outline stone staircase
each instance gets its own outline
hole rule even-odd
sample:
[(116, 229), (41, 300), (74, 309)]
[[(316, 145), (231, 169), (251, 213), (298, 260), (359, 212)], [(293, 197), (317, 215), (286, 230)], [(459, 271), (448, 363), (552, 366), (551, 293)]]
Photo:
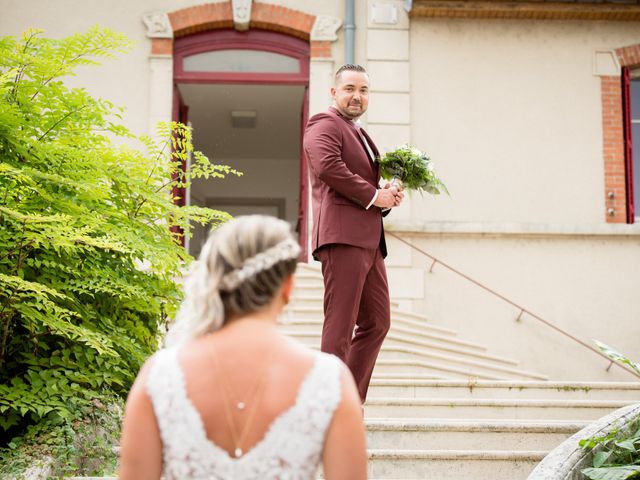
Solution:
[[(392, 325), (375, 368), (365, 409), (370, 463), (369, 476), (375, 479), (428, 479), (441, 480), (467, 478), (501, 480), (525, 479), (535, 466), (551, 449), (592, 421), (620, 407), (640, 400), (640, 383), (580, 382), (551, 382), (541, 373), (522, 370), (516, 361), (491, 354), (482, 345), (459, 338), (457, 332), (430, 324), (425, 317), (399, 309), (397, 303), (392, 302)], [(296, 276), (296, 288), (291, 302), (279, 321), (281, 331), (314, 348), (319, 347), (322, 324), (322, 275), (314, 266), (301, 265)]]

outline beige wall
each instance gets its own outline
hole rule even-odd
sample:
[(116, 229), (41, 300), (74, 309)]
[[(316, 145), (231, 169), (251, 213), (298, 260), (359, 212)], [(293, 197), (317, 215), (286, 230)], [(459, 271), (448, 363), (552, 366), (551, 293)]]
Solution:
[[(402, 234), (403, 238), (456, 269), (484, 284), (530, 311), (568, 331), (590, 344), (594, 338), (605, 342), (639, 360), (638, 340), (640, 336), (640, 296), (637, 292), (640, 281), (640, 244), (636, 236), (508, 235), (433, 234)], [(414, 300), (412, 309), (425, 315), (435, 324), (447, 326), (459, 331), (462, 338), (487, 345), (490, 352), (519, 360), (522, 368), (545, 373), (555, 379), (633, 379), (627, 373), (606, 370), (607, 362), (525, 315), (520, 323), (515, 321), (520, 311), (437, 264), (429, 274), (430, 260), (390, 238), (391, 254), (389, 258), (392, 296), (402, 299), (417, 285), (424, 290), (424, 298)]]
[(426, 20), (417, 18), (411, 25), (412, 142), (430, 154), (451, 191), (451, 197), (418, 199), (412, 202), (412, 217), (437, 221), (580, 223), (602, 223), (604, 219), (604, 163), (602, 157), (602, 122), (600, 102), (600, 77), (593, 75), (593, 58), (595, 49), (608, 49), (640, 43), (638, 23)]

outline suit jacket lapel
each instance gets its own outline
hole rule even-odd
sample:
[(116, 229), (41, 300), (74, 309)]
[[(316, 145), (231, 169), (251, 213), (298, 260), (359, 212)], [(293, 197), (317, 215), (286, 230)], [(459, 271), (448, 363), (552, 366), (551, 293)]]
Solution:
[[(377, 178), (379, 175), (379, 165), (377, 161), (379, 157), (379, 151), (370, 137), (365, 130), (356, 126), (352, 120), (347, 118), (335, 108), (331, 107), (329, 111), (346, 122), (356, 135), (362, 147), (371, 167)], [(363, 140), (362, 135), (366, 140), (374, 155), (375, 159), (371, 159)]]
[[(373, 153), (375, 158), (372, 164), (373, 168), (378, 176), (379, 166), (378, 160), (380, 155), (378, 150), (374, 143), (368, 134), (364, 129), (360, 128), (360, 132), (362, 133), (366, 140)], [(363, 146), (365, 149), (367, 148)]]

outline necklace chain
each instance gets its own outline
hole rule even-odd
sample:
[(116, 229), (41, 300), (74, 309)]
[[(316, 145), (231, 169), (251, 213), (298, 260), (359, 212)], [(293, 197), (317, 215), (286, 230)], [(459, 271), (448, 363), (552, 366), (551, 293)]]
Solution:
[(215, 350), (213, 348), (212, 355), (216, 368), (217, 368), (224, 391), (224, 405), (226, 421), (230, 430), (234, 447), (234, 455), (237, 459), (243, 455), (242, 445), (244, 442), (255, 417), (258, 407), (266, 382), (266, 372), (272, 361), (275, 354), (275, 348), (271, 346), (271, 350), (268, 356), (261, 374), (258, 375), (256, 385), (248, 403), (242, 400), (237, 402), (235, 406), (240, 411), (248, 410), (248, 415), (246, 421), (241, 431), (238, 433), (232, 410), (232, 404), (235, 397)]

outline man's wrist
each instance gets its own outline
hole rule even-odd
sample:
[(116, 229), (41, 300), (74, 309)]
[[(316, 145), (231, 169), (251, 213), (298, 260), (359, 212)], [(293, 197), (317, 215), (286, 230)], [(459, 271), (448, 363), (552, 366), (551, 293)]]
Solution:
[(378, 192), (377, 188), (372, 199), (368, 205), (364, 208), (367, 210), (375, 203), (378, 197)]

